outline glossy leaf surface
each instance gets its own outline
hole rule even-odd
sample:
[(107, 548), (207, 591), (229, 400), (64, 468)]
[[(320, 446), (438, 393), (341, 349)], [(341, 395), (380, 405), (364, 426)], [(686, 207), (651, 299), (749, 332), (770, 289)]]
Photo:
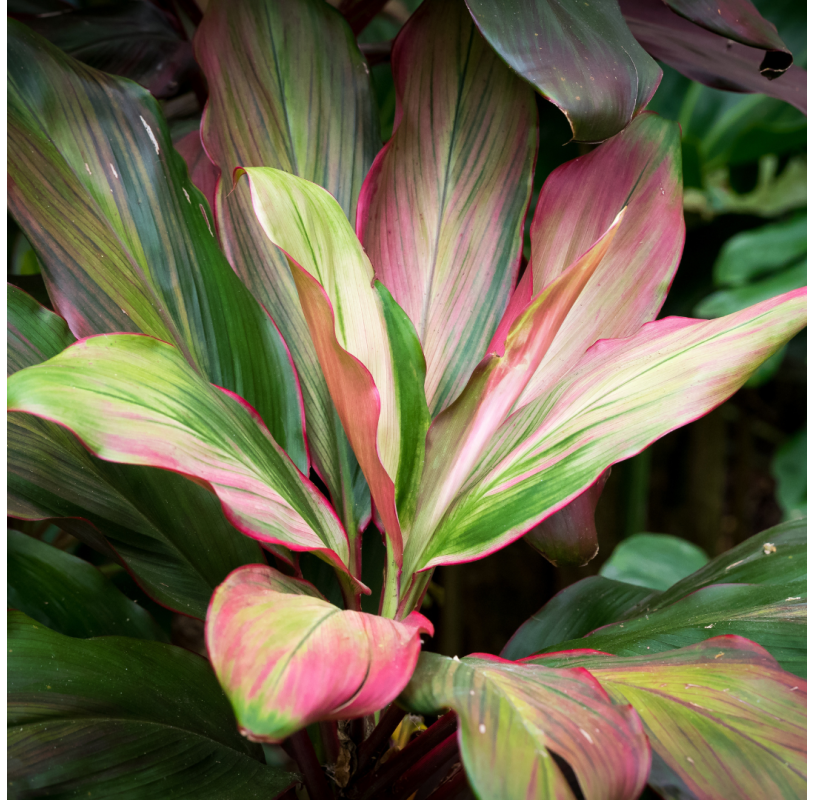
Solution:
[(631, 338), (597, 342), (549, 397), (532, 402), (511, 416), (493, 437), (472, 476), (435, 531), (432, 541), (417, 562), (422, 566), (461, 561), (484, 555), (517, 538), (535, 523), (579, 494), (610, 464), (633, 455), (664, 434), (702, 415), (731, 395), (763, 361), (806, 324), (805, 290), (799, 290), (712, 322), (669, 318), (647, 324)]
[(468, 0), (468, 7), (485, 38), (513, 70), (533, 84), (541, 94), (560, 108), (568, 119), (576, 140), (587, 142), (602, 141), (621, 131), (648, 102), (659, 84), (661, 70), (635, 40), (620, 14), (616, 3), (605, 2), (587, 5), (579, 0), (536, 0), (532, 2), (489, 0)]
[(116, 635), (138, 638), (164, 640), (164, 634), (147, 611), (126, 597), (93, 566), (85, 561), (17, 531), (8, 530), (7, 565), (8, 569), (7, 606), (19, 610), (57, 632), (70, 636), (82, 638)]
[(563, 642), (581, 637), (597, 628), (624, 618), (627, 612), (641, 601), (652, 598), (655, 593), (650, 589), (598, 576), (593, 576), (583, 579), (560, 591), (536, 613), (520, 626), (501, 652), (503, 658), (514, 660), (527, 657)]
[[(74, 435), (52, 422), (24, 414), (10, 414), (7, 420), (7, 511), (17, 518), (32, 520), (59, 518), (61, 527), (110, 558), (124, 562), (150, 596), (169, 607), (203, 619), (211, 593), (233, 568), (262, 559), (258, 544), (237, 532), (226, 520), (216, 497), (208, 490), (177, 475), (144, 467), (115, 465), (92, 457)], [(12, 371), (36, 364), (56, 355), (74, 340), (64, 321), (18, 289), (8, 289), (7, 370)]]
[[(806, 112), (806, 71), (795, 64), (773, 80), (760, 73), (766, 56), (764, 52), (707, 30), (676, 14), (661, 0), (620, 0), (620, 8), (631, 31), (639, 43), (655, 58), (668, 64), (689, 78), (712, 87), (731, 91), (763, 93), (789, 103)], [(779, 75), (771, 71), (768, 75)]]
[(68, 427), (97, 455), (108, 461), (161, 467), (206, 481), (217, 494), (230, 521), (245, 533), (259, 540), (302, 550), (314, 550), (342, 569), (348, 558), (347, 536), (326, 501), (276, 444), (254, 410), (238, 397), (207, 384), (192, 370), (173, 346), (145, 336), (119, 335), (88, 337), (49, 361), (14, 374), (8, 384), (9, 409), (39, 415)]
[(586, 799), (637, 797), (645, 784), (651, 757), (639, 720), (630, 708), (614, 707), (590, 673), (583, 670), (556, 670), (505, 661), (494, 656), (476, 655), (457, 660), (433, 654), (422, 654), (414, 675), (398, 702), (410, 711), (427, 714), (451, 707), (459, 716), (458, 739), (463, 762), (470, 783), (479, 798), (570, 800), (575, 797), (550, 753), (555, 753), (571, 765)]
[(600, 575), (612, 579), (663, 591), (704, 566), (709, 559), (706, 553), (698, 546), (682, 538), (665, 534), (634, 534), (620, 542), (600, 569)]
[(9, 208), (42, 258), (48, 294), (76, 337), (111, 332), (142, 332), (176, 344), (188, 360), (212, 382), (244, 396), (261, 414), (276, 440), (303, 470), (307, 467), (302, 414), (296, 376), (285, 345), (267, 314), (235, 275), (217, 245), (204, 200), (189, 179), (182, 159), (174, 150), (157, 102), (134, 83), (99, 73), (71, 59), (20, 24), (9, 22)]
[(370, 487), (373, 500), (382, 519), (396, 564), (401, 565), (402, 541), (399, 515), (395, 500), (395, 483), (403, 484), (407, 496), (415, 492), (423, 464), (425, 435), (430, 421), (422, 388), (425, 362), (413, 326), (386, 290), (378, 288), (369, 259), (336, 201), (321, 187), (281, 171), (265, 168), (246, 169), (250, 182), (253, 207), (267, 237), (286, 253), (325, 380), (346, 433)]
[(368, 68), (345, 21), (337, 11), (321, 0), (247, 1), (218, 0), (209, 4), (195, 37), (196, 54), (209, 84), (209, 99), (202, 123), (202, 143), (222, 174), (214, 209), (221, 243), (234, 269), (274, 319), (290, 349), (301, 382), (311, 456), (351, 536), (370, 513), (369, 493), (333, 407), (285, 256), (268, 240), (253, 212), (248, 183), (242, 182), (233, 189), (231, 177), (237, 167), (274, 167), (317, 183), (330, 191), (353, 224), (360, 187), (379, 145)]
[(254, 741), (278, 742), (314, 721), (360, 717), (385, 707), (402, 690), (413, 672), (421, 647), (420, 633), (433, 633), (433, 626), (416, 611), (401, 622), (355, 611), (343, 611), (327, 602), (310, 583), (285, 576), (268, 566), (250, 566), (235, 571), (214, 593), (207, 617), (207, 645), (212, 665), (234, 708), (242, 733)]
[(429, 0), (410, 18), (395, 42), (391, 58), (397, 98), (393, 137), (378, 155), (361, 191), (356, 229), (377, 274), (415, 325), (428, 365), (425, 389), (432, 414), (437, 414), (457, 397), (483, 354), (503, 312), (519, 267), (523, 219), (529, 200), (537, 136), (537, 114), (532, 90), (503, 64), (477, 30), (462, 0)]
[(651, 775), (649, 783), (675, 797), (739, 798), (803, 798), (806, 784), (806, 681), (783, 671), (761, 647), (738, 636), (720, 636), (706, 642), (655, 657), (617, 658), (582, 650), (537, 659), (533, 662), (549, 666), (583, 666), (597, 679), (615, 702), (632, 704), (643, 721), (651, 746), (669, 769)]
[(118, 637), (85, 640), (65, 637), (18, 612), (10, 612), (8, 637), (9, 729), (8, 793), (18, 797), (47, 794), (62, 796), (72, 794), (135, 799), (159, 792), (166, 796), (243, 800), (247, 798), (265, 800), (288, 787), (297, 777), (264, 764), (261, 750), (239, 735), (228, 703), (205, 660), (182, 649), (161, 643)]

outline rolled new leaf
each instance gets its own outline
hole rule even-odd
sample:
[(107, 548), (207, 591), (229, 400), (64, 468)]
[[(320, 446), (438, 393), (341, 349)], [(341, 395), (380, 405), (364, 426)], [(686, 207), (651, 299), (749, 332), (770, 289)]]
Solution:
[(761, 647), (739, 636), (719, 636), (702, 643), (655, 656), (620, 658), (593, 650), (575, 650), (526, 660), (522, 663), (563, 667), (580, 666), (590, 671), (616, 703), (631, 704), (641, 717), (656, 759), (649, 781), (657, 790), (670, 792), (670, 796), (716, 798), (803, 798), (806, 794), (806, 681), (780, 669), (774, 659)]
[(422, 633), (433, 635), (433, 627), (419, 612), (413, 612), (402, 623), (357, 611), (343, 611), (327, 602), (310, 583), (282, 575), (271, 567), (251, 565), (234, 571), (214, 593), (207, 616), (206, 639), (210, 659), (217, 676), (231, 702), (243, 735), (255, 741), (277, 743), (314, 721), (356, 718), (370, 714), (389, 704), (407, 684), (419, 656)]
[(508, 65), (563, 111), (569, 121), (575, 140), (595, 143), (617, 134), (647, 105), (660, 82), (662, 71), (637, 42), (627, 27), (616, 2), (588, 3), (570, 0), (468, 0), (467, 5), (483, 35)]
[(645, 325), (630, 338), (600, 341), (591, 348), (551, 394), (531, 402), (512, 415), (492, 437), (464, 487), (436, 527), (422, 555), (411, 556), (418, 569), (439, 564), (470, 560), (485, 555), (516, 539), (549, 514), (560, 509), (594, 482), (609, 465), (636, 454), (661, 436), (713, 409), (738, 389), (762, 362), (806, 325), (806, 289), (798, 290), (713, 321), (667, 318)]
[(411, 711), (426, 714), (453, 707), (459, 717), (458, 736), (463, 765), (476, 796), (484, 800), (495, 798), (506, 800), (571, 800), (574, 796), (551, 753), (565, 760), (573, 770), (586, 800), (622, 800), (639, 796), (645, 784), (650, 766), (650, 753), (641, 722), (631, 707), (614, 706), (596, 680), (585, 670), (549, 669), (535, 665), (519, 664), (483, 654), (453, 659), (433, 654), (422, 654), (412, 679), (397, 701)]
[(347, 537), (329, 504), (279, 447), (254, 410), (239, 397), (206, 383), (186, 362), (175, 347), (146, 336), (121, 334), (85, 338), (45, 363), (18, 372), (8, 381), (8, 408), (52, 420), (72, 430), (92, 452), (105, 460), (160, 467), (206, 481), (217, 495), (230, 521), (240, 530), (258, 540), (301, 550), (311, 550), (345, 571), (349, 560)]
[(507, 302), (520, 262), (523, 220), (529, 200), (537, 135), (537, 118), (533, 90), (503, 64), (477, 30), (462, 0), (429, 0), (410, 18), (395, 41), (391, 60), (397, 96), (394, 135), (378, 155), (362, 186), (356, 229), (377, 274), (415, 325), (428, 365), (425, 389), (433, 416), (456, 399), (484, 353)]

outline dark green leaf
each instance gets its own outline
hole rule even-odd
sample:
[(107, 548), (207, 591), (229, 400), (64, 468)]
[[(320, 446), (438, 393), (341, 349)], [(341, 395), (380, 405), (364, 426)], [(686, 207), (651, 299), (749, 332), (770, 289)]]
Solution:
[(807, 514), (807, 435), (805, 427), (779, 448), (773, 460), (771, 470), (776, 482), (776, 498), (784, 513), (785, 517), (795, 519)]
[(708, 557), (702, 549), (694, 544), (678, 537), (665, 534), (653, 534), (644, 533), (631, 536), (623, 540), (615, 549), (600, 570), (600, 575), (607, 578), (649, 588), (655, 590), (665, 590), (681, 579), (693, 573), (707, 563)]
[(513, 660), (524, 658), (560, 642), (578, 638), (597, 628), (622, 618), (627, 611), (642, 600), (655, 594), (651, 589), (592, 575), (562, 590), (520, 627), (501, 652), (501, 657)]
[(206, 660), (184, 650), (161, 643), (117, 637), (85, 640), (72, 638), (53, 632), (19, 612), (10, 612), (8, 633), (9, 743), (8, 782), (10, 797), (23, 798), (46, 796), (61, 798), (90, 796), (126, 800), (143, 800), (147, 797), (203, 798), (214, 800), (268, 800), (291, 783), (296, 777), (263, 763), (262, 750), (239, 735), (232, 712)]
[(69, 636), (83, 638), (107, 635), (118, 635), (138, 638), (163, 640), (165, 636), (148, 612), (126, 597), (93, 566), (85, 561), (17, 531), (9, 530), (8, 536), (7, 567), (8, 571), (7, 596), (8, 607), (17, 609), (54, 630)]

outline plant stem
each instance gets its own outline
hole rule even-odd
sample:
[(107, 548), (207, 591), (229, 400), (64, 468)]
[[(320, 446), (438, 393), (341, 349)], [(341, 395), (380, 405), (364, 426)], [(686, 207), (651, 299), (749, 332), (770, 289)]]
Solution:
[(400, 603), (395, 618), (400, 620), (406, 617), (421, 604), (425, 592), (435, 569), (429, 569), (424, 572), (418, 573), (412, 576), (412, 581)]
[(336, 764), (340, 750), (340, 746), (336, 721), (321, 721), (319, 724), (321, 739), (326, 759), (329, 764)]
[(310, 800), (333, 800), (334, 796), (326, 777), (322, 770), (313, 747), (306, 730), (302, 729), (290, 737), (286, 742), (286, 748), (290, 755), (297, 763), (303, 775), (303, 781), (309, 794)]
[(419, 788), (425, 780), (448, 762), (456, 755), (458, 748), (456, 733), (452, 733), (441, 744), (425, 755), (403, 774), (396, 782), (392, 791), (394, 800), (405, 800)]
[(401, 567), (397, 563), (390, 536), (385, 535), (386, 549), (385, 574), (382, 590), (380, 606), (380, 615), (386, 618), (393, 619), (398, 619)]
[(394, 703), (383, 713), (379, 723), (372, 732), (361, 744), (358, 750), (358, 761), (357, 774), (363, 773), (369, 762), (375, 762), (387, 748), (391, 735), (405, 716), (405, 712)]
[(457, 797), (467, 788), (468, 784), (465, 770), (462, 765), (460, 770), (448, 780), (440, 785), (428, 798), (428, 800), (452, 800)]
[(367, 800), (380, 797), (383, 790), (390, 786), (410, 767), (425, 755), (447, 739), (456, 730), (457, 720), (455, 712), (451, 711), (442, 717), (419, 736), (414, 739), (402, 750), (384, 764), (376, 771), (366, 776), (358, 783), (355, 794), (361, 800)]

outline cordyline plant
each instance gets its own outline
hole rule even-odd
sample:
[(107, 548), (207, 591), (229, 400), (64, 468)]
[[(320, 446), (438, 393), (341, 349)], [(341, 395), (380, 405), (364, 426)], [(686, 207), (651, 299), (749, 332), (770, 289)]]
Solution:
[[(463, 2), (425, 0), (398, 35), (390, 55), (398, 99), (393, 137), (379, 152), (369, 75), (351, 30), (340, 14), (322, 2), (213, 1), (198, 26), (193, 47), (210, 92), (200, 128), (175, 149), (156, 101), (136, 84), (80, 64), (20, 23), (9, 23), (9, 205), (40, 259), (54, 314), (15, 287), (9, 287), (10, 512), (23, 520), (49, 519), (120, 564), (162, 605), (205, 621), (209, 661), (165, 643), (156, 625), (86, 563), (20, 534), (10, 535), (10, 558), (28, 577), (14, 587), (9, 631), (11, 792), (15, 796), (248, 797), (453, 798), (638, 798), (647, 782), (667, 797), (803, 797), (805, 782), (805, 525), (793, 522), (744, 543), (663, 593), (603, 578), (591, 578), (563, 591), (518, 631), (502, 654), (453, 658), (419, 652), (432, 624), (418, 611), (435, 567), (481, 558), (522, 537), (554, 563), (586, 563), (598, 550), (592, 514), (609, 467), (720, 404), (805, 324), (805, 288), (714, 320), (657, 318), (680, 258), (684, 236), (679, 128), (642, 110), (659, 73), (612, 74), (620, 37), (632, 38), (615, 6), (606, 39), (583, 38), (568, 22), (538, 45), (538, 61), (562, 59), (560, 99), (511, 56), (562, 6), (540, 2), (524, 31), (494, 2)], [(523, 225), (530, 198), (538, 135), (534, 90), (517, 72), (566, 109), (578, 139), (609, 140), (551, 173), (536, 200), (529, 261), (520, 274)], [(599, 48), (609, 70), (597, 86), (584, 48)], [(382, 533), (385, 550), (362, 550), (362, 532), (371, 521)], [(765, 55), (764, 72), (789, 67), (781, 41)], [(407, 711), (425, 716), (427, 730), (409, 738)], [(589, 28), (604, 25), (576, 5), (569, 13)], [(273, 764), (281, 742), (298, 774)], [(327, 601), (334, 573), (345, 608)]]

